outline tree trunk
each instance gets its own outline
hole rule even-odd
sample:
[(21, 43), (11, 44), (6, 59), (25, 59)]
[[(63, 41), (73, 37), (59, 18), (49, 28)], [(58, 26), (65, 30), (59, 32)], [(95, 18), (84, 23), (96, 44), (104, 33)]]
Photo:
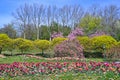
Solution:
[(39, 26), (37, 29), (37, 41), (39, 38)]
[(2, 52), (2, 47), (0, 47), (0, 55)]
[(25, 31), (23, 35), (24, 39), (26, 39), (26, 36)]
[(53, 40), (51, 38), (51, 32), (50, 35), (49, 41)]
[(42, 57), (44, 54), (44, 50), (42, 48)]
[(12, 55), (12, 51), (10, 51), (11, 53), (11, 57)]

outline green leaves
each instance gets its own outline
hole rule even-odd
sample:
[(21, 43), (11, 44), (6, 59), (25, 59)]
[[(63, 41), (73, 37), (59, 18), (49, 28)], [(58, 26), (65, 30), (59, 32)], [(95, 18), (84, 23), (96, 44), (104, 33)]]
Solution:
[(0, 34), (0, 55), (2, 51), (2, 49), (4, 49), (8, 42), (9, 38), (6, 34)]
[(97, 17), (89, 16), (91, 15), (87, 15), (83, 17), (80, 22), (80, 28), (81, 26), (84, 30), (86, 34), (90, 34), (91, 32), (92, 31), (93, 31), (93, 33), (96, 28), (99, 29), (101, 21), (101, 19)]
[(67, 40), (67, 38), (59, 37), (55, 38), (54, 38), (51, 43), (52, 46), (56, 46), (56, 45), (61, 43), (66, 40)]
[(39, 49), (44, 50), (49, 48), (50, 44), (51, 43), (47, 40), (37, 40), (35, 41), (34, 42), (35, 46)]
[(16, 38), (18, 39), (15, 39), (14, 43), (15, 47), (19, 49), (22, 53), (25, 51), (27, 51), (33, 48), (34, 46), (32, 42), (32, 41), (20, 38)]
[(102, 50), (105, 45), (105, 49), (111, 48), (111, 47), (117, 43), (117, 42), (113, 37), (105, 35), (101, 35), (103, 36), (97, 36), (92, 38), (91, 41), (92, 48), (98, 50)]

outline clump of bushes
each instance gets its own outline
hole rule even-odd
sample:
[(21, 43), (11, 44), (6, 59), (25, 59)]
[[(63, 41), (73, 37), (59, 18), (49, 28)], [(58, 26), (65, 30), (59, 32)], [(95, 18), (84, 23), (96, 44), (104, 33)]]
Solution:
[[(87, 57), (104, 57), (104, 56), (108, 58), (120, 58), (119, 52), (120, 48), (120, 41), (118, 42), (112, 37), (108, 35), (93, 36), (91, 37), (86, 36), (82, 36), (82, 32), (83, 33), (81, 29), (75, 29), (67, 38), (61, 37), (57, 37), (52, 39), (52, 41), (44, 40), (37, 40), (33, 41), (21, 38), (14, 39), (10, 39), (6, 34), (0, 34), (0, 54), (3, 50), (10, 51), (12, 56), (12, 50), (20, 50), (22, 54), (23, 53), (29, 50), (38, 49), (41, 51), (43, 56), (46, 56), (46, 54), (48, 58), (50, 56), (55, 57), (53, 56), (60, 57), (76, 57), (83, 58), (84, 56)], [(46, 50), (46, 53), (43, 52)], [(52, 52), (52, 55), (48, 55), (51, 54)]]
[(103, 52), (108, 49), (109, 49), (115, 45), (116, 45), (117, 41), (112, 37), (107, 35), (101, 35), (99, 36), (89, 37), (85, 36), (77, 37), (77, 38), (82, 46), (84, 47), (84, 53), (85, 57), (102, 57), (107, 54)]
[(78, 41), (74, 39), (75, 40), (66, 40), (60, 44), (55, 46), (54, 50), (56, 58), (57, 57), (75, 57), (84, 58), (83, 52), (83, 48), (79, 43), (79, 41)]

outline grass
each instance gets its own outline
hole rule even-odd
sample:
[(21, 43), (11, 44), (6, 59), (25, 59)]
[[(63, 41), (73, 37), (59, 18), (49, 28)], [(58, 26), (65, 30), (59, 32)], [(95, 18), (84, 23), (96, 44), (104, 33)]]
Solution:
[[(39, 59), (26, 57), (22, 55), (18, 55), (16, 56), (8, 56), (5, 58), (0, 58), (0, 63), (7, 63), (20, 62), (51, 62), (49, 61), (54, 62), (58, 61), (56, 60), (48, 60), (43, 58)], [(83, 60), (87, 62), (92, 61), (102, 62), (104, 60), (101, 58), (86, 58), (88, 59)], [(59, 60), (59, 62), (75, 62), (78, 60)]]
[[(0, 58), (0, 64), (3, 63), (7, 63), (20, 62), (76, 62), (79, 60), (58, 60), (60, 61), (56, 60), (47, 60), (47, 58), (41, 58), (39, 59), (26, 57), (23, 55), (17, 55), (15, 56), (6, 56), (6, 58)], [(82, 61), (88, 62), (92, 61), (99, 62), (105, 62), (103, 61), (109, 62), (113, 62), (111, 60), (107, 60), (102, 58), (86, 58), (83, 60)], [(80, 61), (81, 61), (81, 60), (80, 59)]]
[(5, 58), (0, 58), (0, 63), (7, 63), (20, 62), (46, 62), (48, 60), (42, 59), (31, 58), (27, 58), (23, 56), (19, 55), (20, 56), (9, 56)]
[(94, 74), (96, 73), (92, 74), (80, 73), (76, 73), (69, 72), (65, 73), (57, 74), (41, 75), (34, 75), (24, 76), (10, 77), (6, 77), (0, 78), (0, 80), (120, 80), (120, 76), (118, 75), (113, 74), (109, 73), (104, 74), (106, 75), (100, 74)]

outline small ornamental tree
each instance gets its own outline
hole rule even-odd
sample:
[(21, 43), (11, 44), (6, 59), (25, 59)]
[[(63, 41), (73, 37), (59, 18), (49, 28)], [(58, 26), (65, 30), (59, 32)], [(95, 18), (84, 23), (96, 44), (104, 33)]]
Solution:
[(5, 45), (6, 50), (10, 51), (11, 53), (12, 56), (12, 52), (15, 48), (15, 45), (14, 44), (15, 40), (13, 39), (8, 39), (6, 46)]
[(15, 47), (19, 49), (23, 55), (24, 51), (27, 51), (33, 48), (33, 44), (32, 41), (20, 38), (16, 38), (18, 39), (15, 39), (14, 43)]
[(9, 37), (5, 34), (0, 34), (0, 54), (1, 54), (3, 47), (4, 49), (7, 43), (8, 43)]
[(71, 32), (68, 36), (68, 39), (72, 40), (76, 38), (77, 36), (81, 36), (85, 33), (83, 33), (83, 29), (79, 28), (77, 28)]
[(50, 45), (50, 41), (46, 40), (38, 40), (34, 41), (34, 43), (37, 48), (42, 50), (42, 55), (44, 55), (44, 50), (48, 49)]
[(57, 57), (75, 57), (84, 58), (83, 52), (83, 48), (79, 43), (79, 41), (78, 41), (74, 39), (75, 40), (66, 40), (60, 44), (56, 45), (54, 49), (55, 55)]

